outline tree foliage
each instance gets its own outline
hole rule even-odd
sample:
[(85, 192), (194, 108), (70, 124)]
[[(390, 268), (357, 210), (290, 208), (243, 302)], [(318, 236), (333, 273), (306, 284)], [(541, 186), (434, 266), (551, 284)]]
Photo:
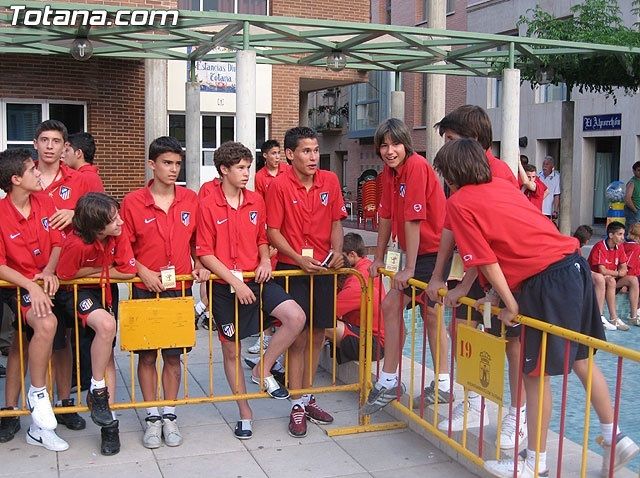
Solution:
[[(640, 56), (629, 53), (620, 53), (596, 52), (588, 56), (576, 54), (548, 55), (524, 59), (524, 64), (520, 66), (522, 78), (539, 85), (541, 68), (553, 71), (551, 82), (555, 84), (562, 82), (566, 83), (569, 91), (576, 86), (580, 92), (586, 91), (607, 94), (615, 97), (614, 88), (621, 87), (627, 93), (636, 93), (640, 87)], [(525, 25), (527, 36), (556, 40), (562, 40), (576, 42), (640, 47), (640, 32), (624, 25), (617, 1), (607, 0), (585, 0), (584, 3), (571, 7), (571, 16), (567, 18), (556, 18), (538, 6), (528, 10), (526, 15), (521, 16), (518, 25)], [(640, 10), (640, 0), (633, 0), (633, 10)]]

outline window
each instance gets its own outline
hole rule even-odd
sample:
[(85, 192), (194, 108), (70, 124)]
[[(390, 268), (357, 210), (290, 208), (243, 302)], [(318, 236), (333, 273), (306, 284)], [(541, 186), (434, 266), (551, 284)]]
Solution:
[(0, 110), (2, 114), (0, 118), (0, 149), (13, 148), (22, 148), (33, 149), (33, 141), (38, 124), (44, 120), (55, 119), (63, 122), (67, 128), (70, 134), (79, 132), (86, 131), (86, 106), (81, 103), (51, 102), (47, 101), (27, 102), (20, 100), (1, 100), (0, 105)]
[(499, 108), (501, 105), (501, 98), (503, 86), (503, 82), (502, 78), (488, 78), (488, 97), (487, 108)]
[(268, 15), (269, 8), (269, 4), (268, 0), (178, 0), (178, 8), (183, 10), (204, 11), (214, 11), (226, 13), (248, 14), (263, 15)]
[(374, 131), (381, 119), (385, 117), (387, 113), (386, 109), (388, 93), (390, 82), (389, 72), (374, 71), (369, 73), (369, 82), (351, 86), (350, 111), (355, 113), (349, 115), (350, 137), (355, 137), (372, 136)]
[[(425, 23), (428, 19), (428, 14), (431, 1), (429, 0), (423, 0), (423, 20)], [(447, 15), (455, 13), (455, 0), (446, 0), (446, 13)]]
[(567, 96), (567, 88), (565, 83), (560, 83), (556, 85), (550, 84), (538, 85), (536, 89), (536, 93), (535, 97), (536, 103), (543, 103), (557, 101), (564, 101)]
[[(235, 140), (235, 116), (208, 115), (201, 115), (202, 166), (213, 166), (213, 153), (223, 142)], [(186, 140), (186, 132), (185, 115), (182, 113), (173, 113), (169, 115), (169, 135), (175, 137), (185, 148)], [(259, 148), (268, 136), (266, 117), (256, 117), (256, 145), (255, 158), (261, 155)], [(186, 176), (185, 167), (183, 167), (178, 178), (178, 182), (184, 182)]]

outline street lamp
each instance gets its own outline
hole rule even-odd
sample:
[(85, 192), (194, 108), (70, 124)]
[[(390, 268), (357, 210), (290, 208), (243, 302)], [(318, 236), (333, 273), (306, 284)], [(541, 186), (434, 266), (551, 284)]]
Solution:
[(347, 61), (345, 55), (340, 51), (334, 51), (326, 57), (326, 67), (330, 70), (337, 72), (343, 70), (346, 66)]
[(88, 38), (76, 38), (72, 43), (70, 49), (70, 53), (73, 58), (79, 61), (85, 61), (92, 57), (93, 51), (93, 46), (91, 42)]

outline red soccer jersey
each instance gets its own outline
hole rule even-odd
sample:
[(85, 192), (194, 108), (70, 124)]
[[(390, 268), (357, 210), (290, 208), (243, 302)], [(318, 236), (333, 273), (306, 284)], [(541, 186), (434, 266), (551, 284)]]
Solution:
[(406, 251), (406, 242), (404, 225), (406, 221), (420, 221), (420, 240), (418, 254), (432, 253), (437, 252), (446, 212), (446, 199), (441, 185), (433, 169), (424, 157), (414, 153), (405, 160), (395, 171), (385, 165), (381, 174), (382, 192), (379, 209), (380, 218), (391, 219), (392, 237), (397, 237), (401, 248)]
[(49, 196), (54, 202), (56, 209), (75, 209), (76, 204), (81, 196), (90, 191), (87, 186), (80, 173), (70, 168), (64, 163), (60, 161), (60, 169), (58, 177), (43, 191), (35, 194)]
[(607, 244), (606, 239), (604, 239), (593, 246), (589, 255), (588, 260), (589, 264), (594, 272), (599, 272), (599, 265), (603, 265), (608, 270), (616, 271), (621, 264), (627, 263), (628, 259), (623, 246), (615, 246), (611, 249)]
[(98, 172), (99, 171), (98, 167), (91, 164), (85, 164), (77, 170), (85, 184), (87, 192), (104, 192), (104, 186)]
[(627, 257), (628, 274), (635, 276), (640, 276), (640, 244), (632, 241), (630, 242), (625, 242), (623, 245), (624, 251)]
[(200, 213), (198, 219), (196, 239), (196, 252), (198, 256), (215, 255), (229, 270), (238, 270), (244, 272), (254, 272), (260, 263), (259, 246), (268, 243), (266, 235), (266, 217), (264, 201), (260, 195), (247, 189), (243, 190), (243, 201), (238, 209), (232, 208), (228, 203), (222, 189), (222, 183), (217, 181), (207, 201), (200, 203)]
[(266, 194), (269, 187), (275, 178), (280, 175), (287, 171), (291, 166), (285, 162), (281, 161), (278, 165), (278, 169), (276, 175), (272, 176), (268, 171), (266, 166), (261, 169), (256, 173), (255, 178), (255, 192), (259, 193), (265, 200)]
[(492, 175), (492, 177), (496, 177), (504, 179), (508, 181), (517, 188), (519, 188), (518, 181), (509, 166), (503, 161), (495, 157), (489, 148), (485, 153), (487, 161), (489, 165)]
[[(195, 231), (197, 219), (198, 201), (195, 192), (180, 186), (175, 186), (175, 198), (167, 213), (156, 205), (150, 190), (152, 179), (145, 188), (141, 188), (126, 195), (122, 202), (121, 213), (125, 228), (130, 239), (136, 260), (152, 271), (159, 272), (161, 268), (171, 265), (175, 266), (176, 275), (184, 275), (191, 274), (192, 269), (191, 252), (191, 245), (195, 243)], [(135, 283), (137, 287), (145, 289), (144, 283)], [(174, 290), (181, 289), (182, 284), (178, 283)]]
[[(326, 257), (331, 247), (331, 232), (333, 222), (346, 218), (346, 211), (339, 182), (335, 173), (324, 170), (317, 170), (314, 176), (313, 183), (308, 192), (298, 178), (292, 166), (283, 174), (278, 176), (272, 183), (268, 190), (266, 202), (270, 205), (267, 220), (268, 227), (279, 230), (289, 244), (300, 255), (303, 248), (312, 248), (315, 259), (321, 261)], [(279, 252), (278, 261), (295, 266), (293, 259)]]
[(219, 177), (214, 179), (206, 182), (202, 184), (198, 193), (198, 199), (201, 201), (208, 197), (215, 189), (217, 183), (221, 183)]
[(15, 270), (30, 280), (45, 268), (49, 261), (52, 249), (62, 245), (62, 233), (49, 227), (49, 218), (55, 211), (55, 206), (49, 197), (31, 194), (29, 198), (31, 210), (28, 218), (23, 217), (21, 213), (16, 209), (9, 196), (0, 201), (0, 261), (0, 265), (5, 265)]
[(547, 190), (547, 186), (537, 177), (535, 178), (536, 188), (535, 192), (525, 188), (523, 192), (525, 195), (534, 206), (542, 212), (542, 205), (544, 197), (544, 194)]
[(543, 216), (522, 194), (501, 178), (496, 178), (489, 183), (464, 186), (449, 198), (447, 205), (447, 213), (450, 218), (455, 241), (466, 268), (490, 264), (498, 262), (512, 291), (517, 289), (524, 280), (537, 274), (568, 255), (577, 252), (579, 248), (577, 239), (561, 234), (552, 222)]
[[(360, 328), (360, 311), (362, 292), (361, 284), (357, 277), (353, 275), (348, 275), (341, 290), (337, 293), (336, 310), (337, 317), (342, 317), (342, 320)], [(382, 316), (378, 317), (379, 311), (379, 305), (386, 295), (383, 287), (381, 296), (379, 287), (380, 281), (374, 279), (373, 321), (372, 334), (378, 338), (381, 345), (384, 345), (384, 322)], [(369, 268), (371, 261), (367, 258), (362, 258), (355, 264), (355, 268), (363, 277), (367, 282), (369, 279)]]
[(72, 280), (81, 268), (103, 268), (103, 277), (108, 278), (108, 269), (112, 267), (124, 274), (136, 274), (135, 260), (129, 239), (125, 229), (119, 236), (108, 236), (105, 243), (97, 240), (90, 244), (86, 244), (74, 230), (64, 241), (56, 273), (61, 280)]

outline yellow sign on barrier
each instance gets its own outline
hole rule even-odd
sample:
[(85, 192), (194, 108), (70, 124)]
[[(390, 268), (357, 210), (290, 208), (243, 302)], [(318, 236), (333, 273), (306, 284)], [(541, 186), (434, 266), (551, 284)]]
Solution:
[(464, 386), (497, 403), (502, 403), (504, 386), (505, 346), (505, 340), (476, 329), (468, 325), (462, 324), (457, 326), (457, 345), (456, 349), (457, 363), (457, 381)]
[(194, 302), (192, 297), (179, 297), (177, 298), (160, 298), (129, 300), (123, 300), (119, 302), (119, 313), (121, 349), (127, 351), (191, 347), (195, 346), (194, 309)]

